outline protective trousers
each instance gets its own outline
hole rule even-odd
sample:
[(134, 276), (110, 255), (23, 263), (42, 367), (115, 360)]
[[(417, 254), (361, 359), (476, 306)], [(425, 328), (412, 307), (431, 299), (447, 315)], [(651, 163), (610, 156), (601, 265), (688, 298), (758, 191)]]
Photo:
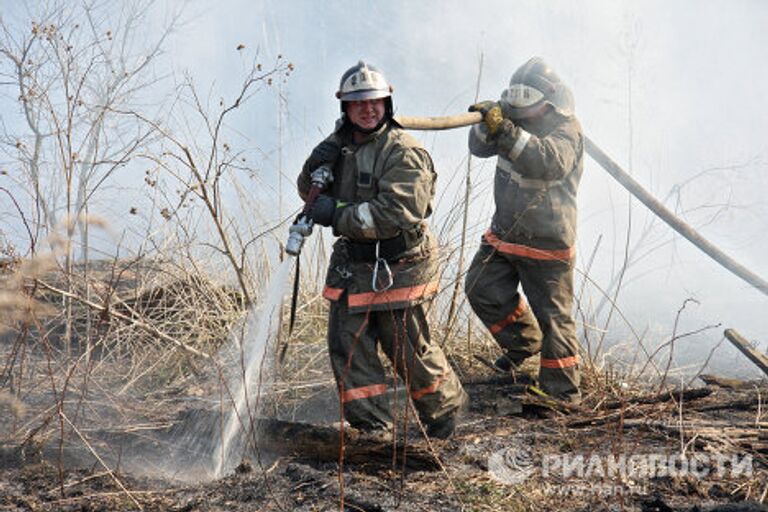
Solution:
[[(500, 252), (487, 244), (483, 244), (472, 262), (465, 281), (465, 289), (469, 303), (510, 359), (517, 362), (541, 352), (539, 379), (541, 388), (551, 396), (573, 402), (580, 400), (579, 385), (578, 350), (579, 346), (575, 332), (575, 324), (571, 313), (573, 300), (573, 261), (551, 260), (539, 260)], [(518, 291), (520, 284), (528, 300), (528, 305)]]
[(330, 360), (338, 386), (345, 419), (354, 427), (368, 430), (391, 427), (393, 421), (390, 400), (392, 395), (389, 385), (394, 379), (387, 375), (378, 353), (379, 344), (391, 362), (393, 369), (403, 380), (422, 422), (426, 426), (449, 414), (455, 414), (466, 400), (466, 395), (440, 347), (429, 340), (429, 330), (423, 304), (414, 305), (406, 308), (358, 313), (349, 313), (346, 298), (330, 303), (328, 338)]

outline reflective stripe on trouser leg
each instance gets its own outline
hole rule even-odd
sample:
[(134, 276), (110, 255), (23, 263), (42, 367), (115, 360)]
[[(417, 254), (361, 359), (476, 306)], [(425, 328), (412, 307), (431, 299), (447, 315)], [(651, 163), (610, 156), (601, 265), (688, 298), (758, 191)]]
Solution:
[(351, 425), (360, 428), (371, 429), (388, 427), (392, 423), (386, 374), (378, 355), (376, 340), (367, 313), (349, 314), (346, 301), (343, 297), (340, 301), (330, 303), (328, 334), (328, 345), (331, 364), (338, 387), (345, 418)]
[(516, 263), (506, 256), (494, 251), (488, 245), (483, 245), (476, 254), (469, 268), (465, 282), (465, 290), (467, 298), (473, 310), (482, 321), (508, 356), (514, 359), (521, 360), (538, 353), (541, 347), (541, 332), (531, 311), (527, 306), (517, 290), (520, 279)]
[(575, 325), (572, 315), (573, 293), (573, 268), (571, 263), (553, 262), (528, 262), (521, 266), (520, 275), (523, 288), (543, 334), (539, 378), (542, 389), (550, 395), (567, 400), (579, 400), (580, 375), (578, 361), (579, 344), (576, 336)]
[(377, 329), (381, 341), (382, 347), (400, 376), (407, 385), (412, 399), (422, 422), (430, 423), (446, 414), (454, 413), (466, 400), (466, 396), (458, 379), (439, 345), (430, 340), (429, 328), (423, 303), (408, 308), (372, 313), (376, 315)]

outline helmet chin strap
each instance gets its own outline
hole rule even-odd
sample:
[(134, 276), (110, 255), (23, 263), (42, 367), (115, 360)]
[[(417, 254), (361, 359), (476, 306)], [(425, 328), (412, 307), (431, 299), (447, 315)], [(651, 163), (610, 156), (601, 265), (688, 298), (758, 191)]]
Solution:
[(350, 122), (351, 127), (354, 131), (365, 135), (369, 135), (377, 131), (387, 122), (389, 118), (386, 115), (375, 127), (368, 129), (363, 128), (356, 124)]

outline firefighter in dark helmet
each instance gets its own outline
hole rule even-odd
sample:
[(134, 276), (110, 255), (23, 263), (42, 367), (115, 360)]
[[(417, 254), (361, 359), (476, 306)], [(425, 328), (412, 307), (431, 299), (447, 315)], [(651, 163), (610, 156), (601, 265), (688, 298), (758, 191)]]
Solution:
[(577, 209), (577, 191), (583, 168), (584, 138), (580, 124), (574, 115), (574, 101), (569, 89), (541, 58), (532, 58), (517, 70), (498, 101), (486, 101), (471, 106), (469, 110), (482, 112), (484, 122), (473, 127), (469, 135), (469, 148), (472, 154), (482, 158), (497, 156), (494, 191), (495, 213), (466, 277), (465, 290), (471, 306), (505, 352), (495, 363), (502, 369), (507, 370), (540, 352), (539, 382), (542, 389), (553, 397), (573, 402), (580, 401), (579, 349), (572, 312)]
[(313, 204), (309, 215), (316, 224), (332, 227), (336, 237), (323, 296), (330, 301), (328, 336), (329, 353), (345, 418), (352, 426), (369, 430), (389, 429), (393, 421), (390, 401), (392, 376), (387, 375), (378, 354), (380, 346), (407, 389), (429, 436), (447, 439), (455, 428), (457, 414), (466, 400), (466, 394), (440, 347), (431, 338), (425, 308), (438, 289), (439, 278), (435, 243), (425, 219), (430, 216), (436, 176), (431, 158), (421, 144), (401, 129), (393, 119), (392, 88), (380, 70), (361, 61), (343, 74), (336, 97), (341, 101), (342, 114), (334, 132), (316, 146), (307, 160), (298, 179), (299, 194), (305, 198), (310, 188), (312, 172), (324, 164), (332, 169), (332, 184)]

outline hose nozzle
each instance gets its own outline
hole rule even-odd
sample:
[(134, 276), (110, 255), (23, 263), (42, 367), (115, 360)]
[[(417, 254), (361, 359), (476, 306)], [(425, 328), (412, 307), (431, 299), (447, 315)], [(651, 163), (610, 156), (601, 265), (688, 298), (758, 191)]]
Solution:
[(289, 229), (289, 236), (285, 246), (285, 250), (289, 255), (296, 256), (300, 254), (305, 238), (309, 236), (312, 232), (312, 228), (313, 224), (311, 220), (302, 215)]
[(313, 222), (308, 215), (312, 205), (320, 193), (327, 188), (329, 184), (333, 182), (333, 174), (331, 168), (327, 165), (323, 165), (314, 170), (311, 175), (311, 187), (307, 197), (303, 212), (289, 229), (289, 236), (285, 248), (286, 252), (290, 255), (297, 256), (300, 254), (305, 238), (312, 234)]

